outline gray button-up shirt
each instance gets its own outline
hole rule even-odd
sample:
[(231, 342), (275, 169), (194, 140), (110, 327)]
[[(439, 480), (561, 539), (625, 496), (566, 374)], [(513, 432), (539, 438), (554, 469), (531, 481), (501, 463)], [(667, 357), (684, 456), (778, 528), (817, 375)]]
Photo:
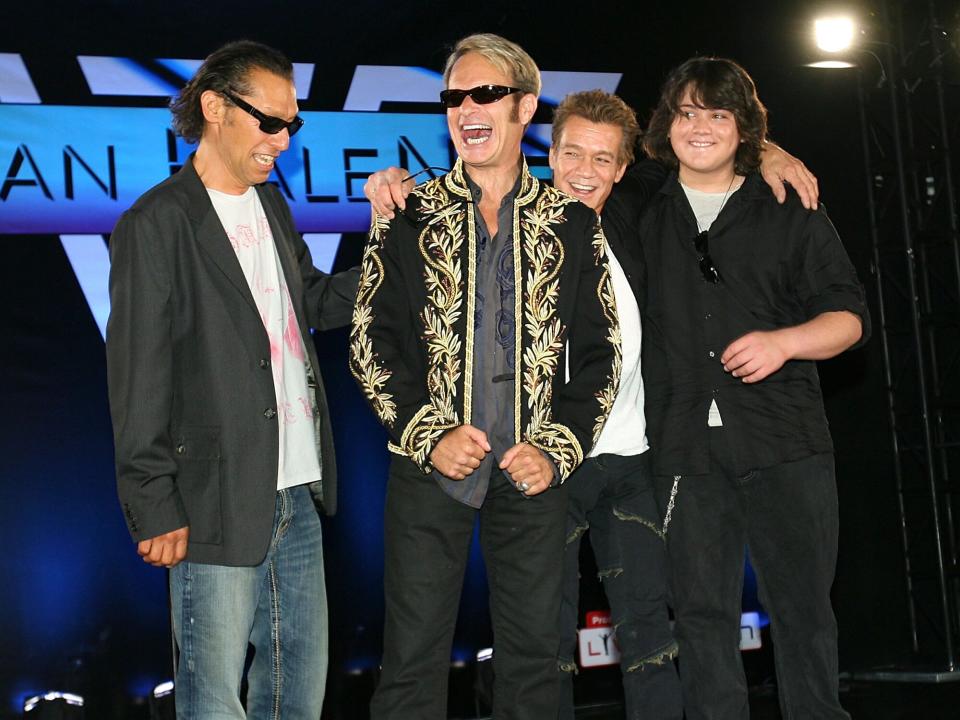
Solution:
[(486, 432), (493, 451), (486, 455), (479, 468), (462, 481), (451, 480), (435, 470), (433, 475), (445, 492), (457, 500), (473, 507), (481, 507), (486, 494), (491, 475), (497, 471), (501, 456), (514, 445), (515, 395), (514, 355), (515, 349), (515, 284), (513, 242), (514, 201), (520, 186), (520, 175), (511, 190), (504, 196), (498, 210), (496, 235), (491, 236), (480, 211), (481, 189), (465, 174), (472, 196), (476, 222), (477, 253), (475, 286), (474, 347), (472, 386), (472, 425)]

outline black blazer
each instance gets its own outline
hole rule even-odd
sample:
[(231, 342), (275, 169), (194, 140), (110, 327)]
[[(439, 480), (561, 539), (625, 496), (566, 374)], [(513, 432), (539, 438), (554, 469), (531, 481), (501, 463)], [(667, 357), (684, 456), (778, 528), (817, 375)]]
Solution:
[[(137, 542), (189, 525), (188, 561), (229, 565), (256, 565), (265, 557), (274, 517), (279, 450), (276, 402), (267, 335), (239, 263), (191, 159), (177, 174), (147, 192), (120, 219), (110, 239), (111, 266), (110, 281), (111, 310), (106, 339), (110, 407), (114, 428), (118, 491), (130, 533)], [(331, 515), (336, 509), (336, 471), (329, 414), (315, 349), (308, 328), (326, 329), (350, 323), (359, 275), (357, 269), (331, 276), (316, 270), (284, 200), (272, 184), (256, 187), (268, 219), (309, 358), (308, 378), (315, 391), (317, 444), (321, 455), (322, 481), (310, 486), (319, 508)]]

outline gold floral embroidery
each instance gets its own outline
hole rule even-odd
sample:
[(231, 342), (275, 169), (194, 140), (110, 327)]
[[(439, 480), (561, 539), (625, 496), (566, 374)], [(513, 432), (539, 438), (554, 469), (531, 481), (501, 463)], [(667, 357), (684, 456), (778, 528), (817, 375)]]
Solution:
[[(455, 327), (462, 315), (463, 287), (462, 251), (464, 243), (465, 208), (462, 203), (451, 203), (441, 182), (437, 179), (415, 190), (427, 224), (419, 238), (419, 249), (424, 261), (423, 273), (427, 302), (420, 314), (423, 341), (428, 355), (426, 386), (429, 402), (420, 409), (409, 422), (401, 437), (400, 446), (421, 467), (426, 466), (435, 441), (445, 431), (461, 424), (455, 401), (457, 384), (461, 376), (462, 345), (460, 336)], [(469, 335), (473, 327), (467, 322)]]
[(565, 426), (553, 421), (552, 395), (554, 378), (565, 343), (566, 328), (557, 315), (559, 295), (559, 275), (565, 256), (563, 244), (556, 236), (555, 227), (565, 221), (564, 205), (575, 201), (552, 188), (545, 188), (533, 206), (524, 211), (520, 226), (526, 273), (524, 289), (523, 322), (528, 341), (523, 354), (523, 389), (526, 393), (529, 418), (524, 434), (525, 440), (550, 455), (557, 466), (561, 479), (565, 479), (583, 460), (583, 451), (573, 432)]
[(607, 377), (607, 385), (595, 394), (600, 406), (600, 414), (596, 415), (593, 430), (593, 444), (597, 442), (607, 418), (612, 410), (619, 385), (622, 367), (621, 331), (616, 310), (615, 294), (606, 256), (606, 240), (599, 220), (593, 240), (595, 263), (603, 267), (604, 271), (596, 290), (597, 296), (608, 324), (607, 341), (614, 347), (614, 355), (611, 372)]
[(598, 218), (591, 244), (594, 252), (595, 265), (600, 265), (605, 262), (606, 239)]
[[(473, 205), (458, 200), (471, 198), (460, 160), (449, 174), (415, 189), (422, 229), (418, 239), (427, 301), (420, 313), (421, 339), (427, 352), (426, 393), (428, 400), (407, 423), (398, 443), (388, 443), (389, 451), (408, 456), (422, 468), (429, 468), (429, 455), (439, 435), (469, 419), (471, 413), (475, 255)], [(513, 234), (516, 281), (516, 365), (518, 373), (515, 396), (516, 437), (549, 454), (564, 480), (583, 460), (583, 448), (570, 428), (553, 420), (553, 383), (566, 340), (567, 329), (558, 316), (559, 276), (565, 257), (564, 246), (555, 231), (566, 219), (564, 206), (575, 200), (539, 183), (524, 167), (521, 188), (515, 201)], [(351, 369), (381, 420), (392, 427), (398, 415), (392, 395), (384, 391), (393, 373), (379, 365), (366, 331), (373, 321), (369, 302), (382, 283), (383, 267), (379, 257), (388, 222), (376, 217), (364, 256), (360, 289), (351, 340)], [(615, 397), (620, 371), (619, 331), (609, 273), (605, 272), (596, 291), (609, 325), (608, 339), (616, 351), (607, 386), (595, 394), (600, 407), (593, 430), (596, 437)], [(595, 263), (604, 263), (604, 238), (599, 227), (592, 241)], [(521, 434), (522, 402), (524, 393), (529, 416)], [(458, 398), (457, 385), (463, 379), (463, 399)], [(465, 326), (460, 335), (459, 322)]]
[(368, 241), (361, 263), (361, 275), (356, 303), (354, 307), (350, 341), (350, 369), (381, 422), (392, 428), (397, 419), (397, 408), (392, 395), (384, 390), (393, 373), (378, 363), (368, 331), (374, 319), (371, 303), (383, 280), (384, 269), (379, 256), (384, 236), (390, 221), (376, 213), (368, 237)]

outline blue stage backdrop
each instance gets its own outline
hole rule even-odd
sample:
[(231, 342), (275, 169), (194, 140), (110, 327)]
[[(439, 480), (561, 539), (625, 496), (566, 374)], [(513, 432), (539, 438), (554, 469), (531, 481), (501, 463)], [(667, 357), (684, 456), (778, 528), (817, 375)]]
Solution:
[[(543, 68), (544, 92), (524, 146), (537, 173), (545, 175), (552, 106), (571, 90), (598, 88), (619, 92), (645, 119), (667, 69), (696, 53), (738, 58), (753, 73), (772, 117), (775, 137), (817, 171), (832, 216), (863, 279), (868, 279), (870, 249), (864, 225), (861, 166), (855, 143), (831, 140), (856, 132), (852, 79), (812, 75), (798, 66), (809, 2), (764, 3), (741, 15), (718, 3), (692, 0), (681, 8), (658, 3), (594, 3), (586, 20), (582, 3), (544, 5), (514, 0), (456, 7), (433, 3), (388, 4), (375, 0), (330, 3), (167, 0), (157, 3), (110, 0), (53, 0), (4, 4), (0, 41), (0, 296), (4, 345), (0, 357), (0, 548), (0, 720), (19, 716), (24, 696), (49, 689), (82, 691), (89, 699), (87, 719), (133, 718), (126, 704), (171, 675), (165, 572), (144, 565), (135, 554), (116, 499), (104, 360), (109, 234), (116, 219), (140, 193), (178, 169), (191, 149), (172, 134), (166, 104), (209, 51), (229, 40), (247, 37), (282, 48), (295, 62), (295, 80), (305, 124), (271, 177), (284, 194), (320, 268), (335, 271), (358, 263), (370, 210), (361, 196), (366, 173), (390, 164), (449, 167), (452, 158), (437, 100), (448, 44), (473, 31), (495, 31), (523, 43)], [(382, 613), (382, 516), (387, 463), (384, 436), (347, 372), (345, 329), (314, 336), (330, 398), (342, 484), (339, 515), (324, 524), (332, 638), (329, 718), (356, 717), (368, 697), (341, 684), (344, 671), (375, 667), (380, 653)], [(846, 585), (849, 611), (841, 606), (842, 652), (882, 659), (883, 628), (897, 625), (897, 592), (883, 551), (897, 553), (884, 420), (877, 343), (843, 363), (825, 365), (823, 375), (837, 449), (843, 529), (839, 577), (888, 579), (882, 602), (864, 605), (860, 585)], [(454, 656), (466, 660), (491, 642), (482, 563), (475, 545), (462, 600)], [(589, 602), (602, 602), (594, 580)], [(755, 593), (747, 592), (747, 608), (757, 608)], [(875, 353), (867, 373), (864, 352)]]
[[(0, 685), (9, 713), (18, 710), (24, 697), (54, 687), (93, 695), (94, 708), (145, 695), (171, 675), (165, 572), (144, 565), (135, 554), (115, 498), (110, 420), (106, 400), (103, 336), (110, 305), (107, 290), (109, 234), (118, 217), (140, 194), (183, 166), (193, 148), (173, 135), (167, 108), (101, 105), (98, 94), (124, 95), (131, 106), (172, 88), (159, 83), (145, 65), (125, 58), (78, 58), (92, 95), (84, 106), (44, 105), (23, 92), (24, 78), (9, 70), (20, 56), (0, 54), (0, 207), (0, 233), (8, 250), (3, 285), (18, 288), (13, 313), (13, 364), (3, 375), (3, 398), (18, 415), (1, 492), (4, 508), (20, 508), (14, 517), (4, 517), (4, 539), (21, 551), (0, 561), (0, 571), (23, 580), (0, 588), (1, 606), (14, 608), (13, 628), (1, 656)], [(285, 196), (320, 268), (332, 272), (358, 264), (371, 211), (361, 189), (370, 171), (397, 164), (430, 177), (453, 163), (445, 122), (437, 103), (440, 75), (422, 68), (358, 66), (343, 112), (301, 112), (306, 122), (270, 177)], [(335, 673), (372, 669), (379, 662), (382, 615), (382, 512), (388, 461), (385, 434), (369, 411), (347, 370), (346, 329), (315, 335), (330, 402), (342, 484), (339, 514), (324, 525)], [(474, 541), (452, 660), (468, 661), (491, 643), (482, 558)], [(615, 90), (620, 73), (547, 72), (543, 107), (570, 91), (598, 87)], [(548, 178), (549, 123), (531, 125), (523, 148), (535, 173)], [(156, 61), (185, 80), (197, 61)], [(384, 112), (383, 102), (399, 95), (411, 112)], [(42, 279), (24, 277), (42, 269)]]

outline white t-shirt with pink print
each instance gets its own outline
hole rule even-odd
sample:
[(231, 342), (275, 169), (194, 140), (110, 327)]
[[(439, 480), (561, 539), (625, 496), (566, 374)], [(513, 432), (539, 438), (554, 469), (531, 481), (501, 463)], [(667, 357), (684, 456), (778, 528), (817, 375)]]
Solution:
[(239, 261), (269, 338), (272, 370), (276, 396), (280, 451), (277, 484), (277, 490), (319, 480), (321, 476), (314, 431), (313, 405), (306, 375), (306, 353), (294, 309), (282, 271), (268, 220), (255, 189), (251, 187), (243, 195), (232, 195), (207, 188), (209, 196)]

